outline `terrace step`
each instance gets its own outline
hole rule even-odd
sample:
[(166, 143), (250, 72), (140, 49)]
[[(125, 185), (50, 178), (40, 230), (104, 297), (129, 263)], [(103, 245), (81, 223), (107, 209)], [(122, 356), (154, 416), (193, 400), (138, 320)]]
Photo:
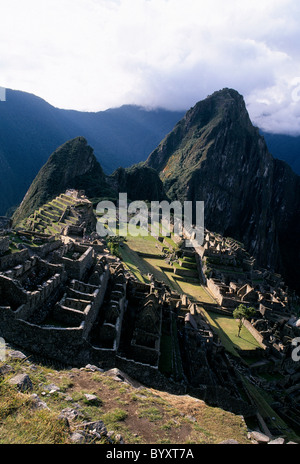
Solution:
[(69, 205), (72, 205), (77, 203), (77, 200), (68, 196), (64, 194), (61, 194), (59, 197), (59, 199), (61, 199), (65, 201), (66, 203), (67, 201)]
[(61, 197), (59, 197), (55, 200), (60, 203), (64, 206), (66, 207), (71, 206), (75, 203), (74, 201), (72, 202), (66, 200), (60, 196)]
[(52, 200), (50, 204), (54, 211), (61, 216), (61, 215), (63, 212), (65, 208), (65, 206), (61, 204), (59, 204), (56, 200)]
[(43, 214), (46, 217), (53, 222), (57, 222), (59, 220), (59, 216), (48, 211), (44, 209)]

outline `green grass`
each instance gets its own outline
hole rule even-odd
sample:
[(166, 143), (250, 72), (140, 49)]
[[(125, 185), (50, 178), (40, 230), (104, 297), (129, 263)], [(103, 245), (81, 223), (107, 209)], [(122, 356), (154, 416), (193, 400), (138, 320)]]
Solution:
[(205, 288), (201, 285), (199, 281), (198, 282), (191, 278), (186, 278), (186, 277), (179, 279), (177, 276), (176, 279), (177, 283), (180, 287), (182, 292), (183, 293), (190, 297), (191, 299), (200, 303), (215, 304), (216, 304), (215, 300), (212, 298)]
[(171, 237), (167, 236), (162, 236), (167, 243), (175, 250), (179, 250), (179, 246), (178, 245)]
[[(126, 444), (143, 443), (217, 443), (229, 437), (236, 438), (241, 443), (247, 442), (245, 425), (240, 416), (211, 407), (188, 396), (174, 395), (146, 388), (136, 389), (126, 383), (121, 383), (106, 374), (98, 372), (90, 372), (80, 369), (69, 369), (57, 370), (35, 362), (33, 370), (29, 359), (22, 361), (10, 359), (9, 363), (15, 371), (6, 375), (0, 383), (0, 444), (70, 444), (70, 433), (85, 421), (102, 420), (108, 430), (122, 435)], [(8, 383), (9, 378), (24, 371), (29, 373), (34, 389), (24, 394)], [(80, 417), (70, 421), (70, 428), (58, 417), (63, 408), (76, 406), (80, 412)], [(32, 408), (31, 393), (35, 393), (44, 400), (50, 409), (38, 410)], [(85, 393), (91, 393), (102, 399), (101, 405), (89, 405), (85, 397)], [(53, 383), (61, 388), (59, 392), (44, 395), (46, 385)], [(188, 416), (196, 416), (196, 421), (189, 421)], [(103, 443), (102, 439), (96, 443)]]
[[(122, 247), (118, 248), (124, 263), (133, 273), (140, 281), (148, 281), (147, 274), (153, 274), (155, 278), (159, 281), (164, 281), (168, 285), (172, 285), (172, 283), (168, 277), (168, 275), (160, 269), (160, 266), (167, 266), (166, 262), (158, 257), (158, 259), (148, 258), (144, 258), (138, 255), (137, 251), (148, 253), (158, 253), (158, 249), (156, 248), (149, 247), (147, 240), (137, 240), (134, 247), (132, 244), (132, 239), (129, 240)], [(171, 267), (169, 266), (171, 272), (173, 272)]]
[[(159, 257), (159, 251), (155, 246), (156, 241), (154, 237), (149, 236), (147, 237), (128, 237), (126, 243), (120, 250), (124, 262), (131, 271), (136, 275), (139, 280), (144, 281), (148, 273), (153, 274), (156, 279), (164, 282), (174, 290), (180, 294), (185, 294), (192, 300), (198, 302), (198, 304), (211, 304), (216, 305), (215, 301), (206, 288), (194, 279), (185, 278), (178, 278), (173, 272), (172, 267)], [(243, 327), (239, 338), (237, 335), (238, 331), (238, 324), (233, 318), (220, 315), (216, 313), (205, 311), (208, 320), (219, 336), (226, 349), (235, 356), (239, 357), (239, 350), (254, 351), (261, 348), (259, 344), (246, 328)], [(158, 259), (144, 258), (135, 253), (138, 251), (148, 253), (157, 253)], [(162, 358), (162, 368), (168, 370), (170, 361), (166, 359)], [(162, 344), (167, 343), (163, 338)], [(165, 270), (169, 268), (170, 272)]]
[(68, 443), (68, 429), (65, 422), (58, 419), (58, 413), (47, 410), (35, 410), (32, 406), (32, 401), (29, 395), (18, 392), (16, 388), (7, 384), (5, 381), (0, 381), (0, 444), (49, 444)]
[(124, 421), (127, 418), (128, 414), (126, 411), (120, 408), (117, 408), (107, 413), (102, 416), (104, 422), (108, 425), (113, 425), (118, 422)]
[(160, 421), (163, 417), (163, 416), (160, 410), (156, 407), (152, 406), (153, 407), (142, 408), (139, 413), (139, 417), (142, 418), (146, 418), (151, 422), (156, 422)]
[(219, 336), (223, 345), (224, 345), (225, 349), (235, 356), (239, 357), (240, 356), (237, 350), (245, 350), (249, 351), (253, 350), (262, 349), (259, 344), (256, 340), (244, 326), (241, 331), (240, 337), (237, 336), (238, 330), (238, 324), (234, 318), (220, 315), (211, 311), (209, 313), (203, 310), (208, 320), (212, 327), (216, 332)]
[[(146, 281), (142, 274), (141, 270), (140, 269), (140, 260), (138, 255), (134, 252), (125, 244), (124, 245), (124, 246), (119, 248), (119, 252), (121, 256), (122, 260), (127, 268), (136, 276), (139, 281), (144, 282)], [(146, 273), (146, 269), (143, 269), (144, 273)]]
[[(118, 249), (124, 263), (140, 281), (148, 281), (147, 276), (149, 274), (153, 274), (156, 280), (165, 282), (170, 288), (179, 293), (184, 293), (181, 284), (179, 284), (178, 277), (174, 275), (174, 270), (171, 265), (167, 264), (165, 260), (161, 258), (161, 251), (155, 246), (157, 242), (154, 236), (149, 235), (144, 237), (132, 237), (128, 236), (126, 241), (123, 246)], [(149, 254), (158, 256), (156, 258), (151, 258), (139, 256), (138, 252)]]

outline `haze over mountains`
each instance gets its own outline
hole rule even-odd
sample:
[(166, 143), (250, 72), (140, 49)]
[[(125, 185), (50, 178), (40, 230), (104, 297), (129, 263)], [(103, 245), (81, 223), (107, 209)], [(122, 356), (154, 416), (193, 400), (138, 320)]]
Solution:
[[(6, 102), (0, 102), (0, 215), (4, 215), (9, 208), (17, 206), (22, 200), (31, 183), (40, 169), (56, 149), (67, 141), (79, 136), (85, 137), (88, 143), (94, 150), (95, 155), (105, 173), (110, 174), (120, 167), (127, 167), (145, 160), (161, 141), (174, 127), (177, 122), (184, 116), (185, 112), (168, 111), (163, 109), (149, 110), (140, 107), (129, 105), (95, 113), (90, 113), (66, 110), (55, 108), (39, 97), (23, 92), (6, 89)], [(300, 174), (300, 137), (293, 137), (285, 135), (263, 133), (270, 151), (273, 156), (287, 161), (298, 174)]]

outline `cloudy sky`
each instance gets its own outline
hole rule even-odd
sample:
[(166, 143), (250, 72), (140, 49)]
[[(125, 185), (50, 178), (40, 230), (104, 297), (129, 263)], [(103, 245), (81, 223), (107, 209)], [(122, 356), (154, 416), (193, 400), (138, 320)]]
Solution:
[(187, 109), (216, 90), (226, 87), (235, 88), (244, 96), (252, 121), (261, 128), (275, 132), (300, 134), (300, 0), (71, 0), (0, 0), (0, 86), (34, 93), (58, 108), (98, 111), (127, 104), (137, 104), (153, 108), (158, 106), (170, 109)]

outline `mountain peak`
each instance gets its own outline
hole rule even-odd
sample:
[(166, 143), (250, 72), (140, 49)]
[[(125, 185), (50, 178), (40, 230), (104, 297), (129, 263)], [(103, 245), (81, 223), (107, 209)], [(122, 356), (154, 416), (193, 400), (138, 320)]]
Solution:
[(241, 123), (243, 120), (243, 124), (247, 126), (251, 125), (250, 119), (246, 107), (243, 96), (239, 94), (235, 89), (225, 88), (215, 92), (204, 100), (200, 101), (186, 113), (185, 119), (187, 120), (189, 125), (194, 124), (202, 125), (202, 127), (209, 123), (216, 122), (214, 123), (222, 122), (226, 122), (226, 117), (230, 118), (235, 122), (239, 121)]
[(55, 150), (41, 169), (34, 180), (26, 194), (21, 204), (12, 217), (15, 225), (16, 224), (35, 210), (55, 197), (67, 189), (72, 189), (85, 190), (86, 194), (94, 197), (102, 194), (106, 187), (105, 176), (102, 169), (95, 156), (92, 148), (88, 145), (87, 141), (84, 137), (80, 136), (66, 142)]
[[(193, 158), (192, 162), (203, 160), (207, 158), (208, 150), (214, 140), (221, 140), (221, 134), (228, 136), (231, 131), (234, 135), (247, 133), (253, 135), (258, 134), (258, 130), (253, 126), (250, 120), (243, 97), (234, 89), (225, 88), (214, 93), (198, 103), (190, 109), (161, 143), (148, 157), (147, 164), (155, 169), (162, 171), (162, 180), (165, 174), (165, 177), (171, 178), (173, 169), (177, 166), (189, 165), (191, 161), (189, 157)], [(187, 140), (190, 145), (193, 141), (193, 147), (185, 151), (184, 147)]]
[(234, 89), (222, 89), (201, 101), (188, 111), (185, 116), (151, 154), (146, 163), (158, 171), (167, 195), (171, 200), (190, 201), (205, 201), (205, 224), (208, 229), (226, 236), (230, 236), (244, 243), (251, 254), (256, 257), (260, 265), (272, 268), (283, 274), (292, 288), (299, 288), (299, 280), (297, 276), (297, 261), (295, 261), (295, 241), (290, 243), (286, 238), (300, 233), (299, 211), (300, 205), (300, 179), (287, 165), (276, 162), (268, 151), (266, 144), (258, 129), (252, 125), (243, 97)]

